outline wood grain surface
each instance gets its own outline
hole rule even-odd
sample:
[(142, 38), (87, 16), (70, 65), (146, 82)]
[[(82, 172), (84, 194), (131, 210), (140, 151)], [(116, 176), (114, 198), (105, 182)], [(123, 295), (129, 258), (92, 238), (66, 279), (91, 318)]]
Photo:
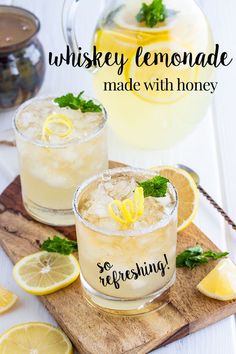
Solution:
[[(68, 287), (50, 295), (40, 297), (40, 299), (72, 341), (77, 350), (81, 353), (102, 354), (119, 354), (123, 353), (136, 354), (144, 354), (158, 347), (176, 340), (207, 326), (236, 312), (236, 301), (226, 303), (210, 299), (201, 294), (197, 291), (196, 286), (201, 279), (215, 266), (215, 261), (191, 270), (181, 268), (177, 270), (177, 280), (171, 291), (170, 297), (171, 301), (162, 310), (135, 317), (120, 317), (107, 314), (97, 310), (89, 305), (83, 298), (79, 279)], [(18, 176), (13, 182), (3, 193), (0, 197), (0, 243), (14, 264), (23, 257), (38, 250), (38, 242), (60, 233), (70, 238), (75, 238), (75, 232), (74, 227), (60, 228), (53, 228), (39, 223), (31, 219), (22, 205), (20, 181)], [(199, 244), (205, 249), (217, 250), (217, 247), (193, 224), (178, 235), (178, 243), (177, 248), (178, 252), (188, 247)], [(113, 162), (112, 167), (117, 166)]]

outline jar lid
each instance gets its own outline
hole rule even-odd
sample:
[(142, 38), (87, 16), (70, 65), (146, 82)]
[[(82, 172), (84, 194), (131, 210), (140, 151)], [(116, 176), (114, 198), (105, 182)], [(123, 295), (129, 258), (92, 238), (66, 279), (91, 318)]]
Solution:
[(32, 13), (22, 8), (13, 6), (0, 5), (0, 53), (12, 52), (25, 46), (38, 32), (40, 28), (40, 23), (38, 18)]

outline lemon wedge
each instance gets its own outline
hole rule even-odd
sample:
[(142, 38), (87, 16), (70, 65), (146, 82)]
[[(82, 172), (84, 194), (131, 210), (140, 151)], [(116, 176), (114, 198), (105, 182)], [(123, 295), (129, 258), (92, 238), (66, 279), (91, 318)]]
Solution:
[(170, 166), (158, 166), (151, 169), (155, 170), (157, 173), (166, 178), (174, 185), (177, 191), (178, 195), (179, 204), (178, 209), (178, 232), (179, 232), (186, 228), (193, 220), (196, 214), (198, 207), (198, 190), (196, 185), (191, 175), (182, 169)]
[[(56, 113), (47, 117), (43, 125), (42, 132), (42, 136), (43, 140), (52, 135), (55, 135), (61, 138), (65, 138), (69, 136), (71, 134), (74, 127), (72, 121), (66, 116), (62, 114), (58, 114)], [(52, 124), (63, 125), (67, 128), (66, 129), (64, 132), (59, 132), (52, 129)]]
[(59, 329), (49, 324), (45, 323), (35, 322), (27, 323), (15, 326), (11, 328), (0, 336), (0, 353), (15, 354), (27, 354), (25, 353), (34, 354), (73, 354), (73, 351), (71, 343), (65, 334)]
[(0, 314), (5, 312), (11, 308), (15, 303), (17, 299), (17, 296), (11, 292), (4, 288), (0, 288)]
[(223, 301), (233, 300), (236, 299), (236, 265), (228, 258), (221, 260), (213, 270), (197, 285), (197, 288), (200, 292), (209, 297)]
[(73, 282), (78, 278), (80, 271), (79, 265), (77, 259), (72, 255), (66, 256), (56, 253), (51, 253), (46, 251), (42, 251), (25, 257), (15, 264), (13, 271), (14, 277), (19, 286), (23, 288), (26, 292), (37, 295), (44, 295), (52, 293), (71, 284)]

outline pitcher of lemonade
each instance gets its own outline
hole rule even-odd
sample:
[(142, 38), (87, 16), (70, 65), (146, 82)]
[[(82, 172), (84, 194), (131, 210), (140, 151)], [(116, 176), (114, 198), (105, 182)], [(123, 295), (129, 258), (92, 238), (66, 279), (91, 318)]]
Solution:
[[(117, 135), (130, 144), (144, 149), (168, 149), (187, 136), (204, 116), (208, 107), (212, 93), (200, 90), (200, 83), (212, 81), (213, 71), (211, 66), (192, 66), (182, 64), (178, 66), (167, 66), (164, 62), (157, 65), (147, 65), (137, 66), (135, 59), (138, 47), (142, 47), (142, 56), (150, 52), (150, 57), (154, 57), (155, 53), (168, 54), (178, 53), (180, 55), (185, 52), (195, 55), (200, 52), (208, 54), (214, 50), (214, 44), (211, 31), (206, 18), (194, 0), (108, 0), (104, 2), (104, 10), (95, 28), (91, 45), (96, 47), (97, 51), (124, 54), (128, 61), (121, 76), (117, 72), (117, 67), (104, 65), (103, 67), (93, 71), (93, 79), (95, 92), (98, 100), (102, 102), (108, 111), (110, 126)], [(81, 44), (81, 39), (75, 25), (79, 19), (78, 5), (83, 0), (65, 0), (63, 15), (64, 31), (66, 39), (72, 50), (76, 52)], [(120, 83), (130, 82), (140, 82), (140, 90), (120, 90)], [(112, 82), (110, 89), (104, 86), (108, 82)], [(84, 14), (84, 21), (89, 21), (89, 17)], [(196, 89), (192, 89), (195, 83), (197, 84)]]

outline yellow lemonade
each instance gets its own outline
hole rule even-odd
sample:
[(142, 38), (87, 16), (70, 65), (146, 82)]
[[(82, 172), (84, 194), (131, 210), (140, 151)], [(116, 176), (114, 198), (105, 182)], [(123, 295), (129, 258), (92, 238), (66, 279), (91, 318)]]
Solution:
[[(89, 112), (83, 113), (79, 110), (73, 110), (69, 108), (60, 108), (54, 101), (54, 97), (39, 97), (26, 102), (17, 111), (14, 122), (17, 147), (19, 155), (20, 171), (23, 201), (26, 209), (35, 219), (50, 225), (74, 225), (74, 218), (72, 207), (72, 199), (77, 186), (87, 178), (107, 168), (108, 164), (106, 138), (106, 113), (104, 109), (100, 112)], [(50, 136), (44, 137), (46, 132), (51, 132)]]
[[(87, 299), (93, 303), (108, 310), (138, 311), (145, 312), (145, 308), (162, 305), (163, 301), (168, 301), (168, 291), (175, 281), (176, 261), (177, 217), (177, 195), (173, 186), (168, 182), (166, 195), (162, 197), (147, 197), (138, 199), (137, 195), (140, 191), (139, 182), (147, 181), (157, 176), (155, 172), (131, 168), (122, 168), (105, 171), (102, 175), (96, 176), (82, 184), (75, 196), (74, 205), (81, 272), (80, 277)], [(126, 224), (120, 222), (120, 214), (124, 216), (123, 212), (117, 210), (117, 206), (122, 204), (121, 210), (127, 205), (127, 215), (134, 212), (133, 219)], [(115, 219), (113, 213), (117, 214)]]
[[(123, 53), (128, 60), (122, 75), (118, 75), (116, 66), (105, 66), (94, 73), (94, 85), (97, 97), (104, 103), (110, 115), (110, 124), (114, 131), (127, 142), (142, 148), (161, 149), (169, 148), (190, 133), (206, 112), (212, 92), (208, 91), (199, 91), (201, 82), (212, 82), (213, 70), (211, 66), (204, 67), (183, 65), (166, 67), (164, 63), (149, 66), (145, 65), (138, 67), (135, 61), (136, 54), (138, 47), (143, 46), (143, 52), (141, 58), (149, 51), (152, 57), (155, 53), (168, 54), (190, 52), (194, 55), (200, 52), (209, 53), (213, 50), (213, 41), (207, 21), (201, 11), (192, 0), (168, 0), (164, 1), (167, 11), (167, 19), (152, 28), (146, 27), (144, 23), (137, 23), (136, 16), (141, 7), (143, 0), (127, 0), (124, 4), (108, 15), (100, 22), (95, 35), (94, 44), (100, 52)], [(140, 82), (140, 91), (119, 91), (119, 82), (130, 82), (130, 78), (133, 82)], [(106, 81), (116, 83), (116, 90), (109, 91), (109, 85), (104, 86)], [(194, 86), (197, 82), (196, 91), (190, 89)]]

